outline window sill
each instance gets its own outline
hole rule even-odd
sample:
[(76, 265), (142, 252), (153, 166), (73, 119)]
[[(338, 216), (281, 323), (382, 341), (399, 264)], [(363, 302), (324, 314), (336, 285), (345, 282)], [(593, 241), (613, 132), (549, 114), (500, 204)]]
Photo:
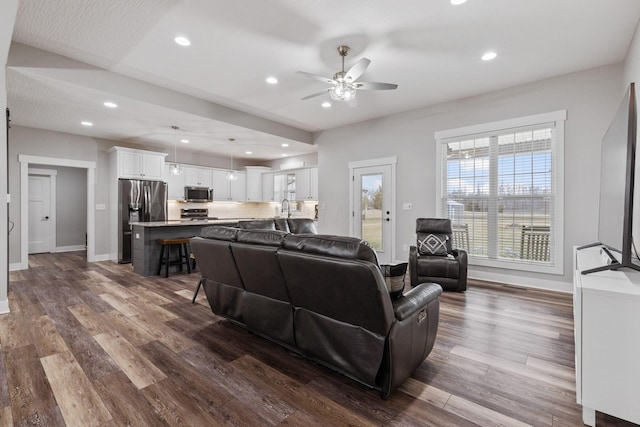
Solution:
[(469, 265), (476, 266), (496, 268), (523, 271), (548, 274), (563, 275), (564, 273), (562, 261), (554, 263), (538, 263), (523, 262), (515, 260), (499, 260), (474, 257), (469, 254), (468, 263)]

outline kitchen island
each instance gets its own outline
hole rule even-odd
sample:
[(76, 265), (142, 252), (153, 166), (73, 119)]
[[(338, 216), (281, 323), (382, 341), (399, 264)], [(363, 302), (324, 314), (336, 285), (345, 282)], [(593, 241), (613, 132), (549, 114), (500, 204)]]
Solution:
[[(155, 241), (158, 239), (166, 239), (199, 236), (202, 228), (213, 225), (234, 226), (238, 226), (238, 221), (251, 218), (236, 219), (198, 220), (179, 221), (135, 222), (131, 222), (132, 230), (132, 261), (134, 272), (144, 276), (149, 276), (156, 275), (158, 269), (161, 246)], [(176, 270), (179, 266), (171, 266), (170, 269)]]

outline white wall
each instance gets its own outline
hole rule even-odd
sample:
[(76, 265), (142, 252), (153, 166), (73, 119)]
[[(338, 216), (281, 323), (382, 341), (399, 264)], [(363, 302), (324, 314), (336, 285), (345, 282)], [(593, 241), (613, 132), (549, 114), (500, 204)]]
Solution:
[[(565, 227), (564, 272), (563, 276), (475, 267), (469, 274), (484, 277), (488, 275), (503, 282), (568, 291), (571, 287), (571, 246), (589, 243), (597, 239), (598, 198), (594, 196), (599, 189), (600, 142), (615, 112), (622, 94), (620, 87), (623, 70), (622, 63), (554, 78), (474, 97), (420, 109), (323, 132), (318, 135), (319, 195), (320, 201), (319, 228), (322, 233), (349, 234), (349, 189), (348, 162), (394, 156), (398, 158), (397, 171), (395, 219), (397, 238), (397, 259), (408, 258), (408, 252), (402, 252), (402, 244), (414, 244), (415, 218), (435, 216), (435, 131), (566, 109), (568, 113), (565, 131)], [(413, 210), (403, 212), (400, 208), (405, 201), (413, 203)]]
[(85, 245), (87, 225), (87, 185), (86, 170), (80, 168), (60, 167), (50, 168), (57, 170), (56, 183), (56, 249), (62, 248), (83, 246)]

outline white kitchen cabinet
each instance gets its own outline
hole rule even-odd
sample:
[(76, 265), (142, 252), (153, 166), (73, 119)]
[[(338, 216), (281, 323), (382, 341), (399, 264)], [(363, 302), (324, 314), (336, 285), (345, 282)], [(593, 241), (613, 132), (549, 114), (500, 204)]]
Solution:
[(595, 410), (635, 423), (640, 423), (640, 407), (638, 403), (640, 376), (640, 368), (638, 364), (640, 357), (640, 341), (638, 337), (638, 325), (640, 325), (640, 273), (626, 269), (601, 271), (584, 275), (580, 272), (605, 265), (607, 260), (600, 255), (600, 247), (592, 247), (579, 250), (574, 249), (574, 333), (576, 357), (576, 401), (583, 406), (583, 423), (594, 427), (596, 421)]
[(274, 190), (274, 173), (269, 172), (267, 173), (263, 173), (262, 178), (262, 202), (269, 202), (280, 201), (275, 199)]
[(192, 166), (186, 166), (182, 169), (184, 169), (185, 181), (185, 186), (196, 187), (201, 187), (212, 188), (212, 169), (208, 168)]
[(212, 173), (213, 185), (213, 201), (245, 201), (246, 197), (246, 173), (236, 171), (238, 178), (237, 180), (230, 180), (227, 178), (229, 170), (214, 169)]
[(163, 180), (164, 159), (167, 154), (132, 149), (121, 147), (113, 147), (108, 151), (111, 156), (111, 161), (116, 163), (117, 178), (145, 179), (154, 180)]
[(171, 172), (173, 164), (166, 164), (164, 167), (163, 181), (167, 182), (167, 194), (169, 200), (184, 200), (185, 175), (184, 172), (180, 175), (176, 175)]
[(314, 167), (312, 168), (308, 168), (300, 169), (295, 171), (295, 199), (300, 201), (311, 200), (318, 200), (318, 169)]
[(292, 201), (297, 200), (296, 191), (296, 171), (288, 171), (290, 172), (274, 173), (274, 201), (279, 202), (283, 201), (285, 199)]
[(230, 201), (236, 201), (240, 202), (242, 201), (246, 201), (246, 186), (247, 174), (244, 172), (237, 172), (238, 179), (228, 181), (230, 186), (229, 195), (230, 193)]
[(263, 201), (263, 174), (272, 170), (268, 167), (258, 166), (246, 166), (246, 202), (259, 202)]

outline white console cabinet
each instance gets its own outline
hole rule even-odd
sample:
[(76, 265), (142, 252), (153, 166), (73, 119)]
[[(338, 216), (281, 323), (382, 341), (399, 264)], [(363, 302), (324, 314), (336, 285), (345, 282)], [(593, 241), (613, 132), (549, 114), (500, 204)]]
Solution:
[(640, 425), (640, 272), (628, 269), (610, 270), (583, 275), (580, 271), (605, 265), (605, 259), (601, 256), (599, 246), (578, 250), (574, 249), (574, 310), (576, 365), (576, 401), (583, 406), (583, 423), (595, 427), (595, 410), (599, 411)]

